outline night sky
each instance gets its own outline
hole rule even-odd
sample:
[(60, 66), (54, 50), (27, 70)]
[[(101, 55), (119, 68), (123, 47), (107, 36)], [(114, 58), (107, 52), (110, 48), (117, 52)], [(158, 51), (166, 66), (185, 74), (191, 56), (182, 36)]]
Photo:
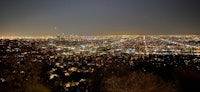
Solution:
[(57, 34), (65, 33), (66, 34), (89, 35), (97, 35), (120, 34), (182, 34), (200, 34), (200, 0), (0, 0), (0, 36), (31, 36), (50, 35), (54, 36)]

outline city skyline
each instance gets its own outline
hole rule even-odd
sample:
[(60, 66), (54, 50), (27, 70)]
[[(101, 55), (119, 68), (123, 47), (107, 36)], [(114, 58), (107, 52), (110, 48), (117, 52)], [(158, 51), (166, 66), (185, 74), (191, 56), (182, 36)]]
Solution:
[(156, 35), (185, 34), (183, 35), (192, 34), (199, 35), (200, 26), (200, 13), (197, 11), (200, 11), (199, 1), (191, 0), (180, 0), (182, 1), (174, 0), (169, 0), (165, 1), (153, 0), (149, 1), (145, 0), (90, 0), (55, 0), (57, 1), (51, 0), (17, 0), (13, 1), (9, 0), (0, 0), (0, 8), (1, 12), (0, 19), (0, 36), (30, 36), (51, 35), (56, 36), (56, 34), (64, 33), (66, 34), (89, 35), (111, 35), (115, 34), (136, 35), (140, 34), (145, 35), (145, 34)]

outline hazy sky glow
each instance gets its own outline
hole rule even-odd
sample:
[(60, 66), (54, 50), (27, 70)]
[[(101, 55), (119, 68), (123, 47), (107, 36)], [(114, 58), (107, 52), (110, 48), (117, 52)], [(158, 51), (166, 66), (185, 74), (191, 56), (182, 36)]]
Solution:
[(93, 35), (116, 34), (200, 34), (200, 0), (0, 0), (0, 36), (14, 35), (21, 36), (19, 35), (26, 36), (49, 35), (53, 35), (61, 33), (71, 34), (86, 35)]

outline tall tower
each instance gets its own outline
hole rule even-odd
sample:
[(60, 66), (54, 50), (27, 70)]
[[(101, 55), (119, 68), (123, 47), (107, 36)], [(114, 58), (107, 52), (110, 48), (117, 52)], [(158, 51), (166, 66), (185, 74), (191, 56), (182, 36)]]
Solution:
[(58, 33), (57, 35), (57, 39), (60, 40), (61, 40), (61, 37)]

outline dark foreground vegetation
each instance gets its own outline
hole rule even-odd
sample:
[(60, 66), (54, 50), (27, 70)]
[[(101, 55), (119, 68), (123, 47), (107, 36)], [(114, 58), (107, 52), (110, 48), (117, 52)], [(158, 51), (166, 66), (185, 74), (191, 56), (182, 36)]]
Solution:
[[(187, 67), (184, 63), (175, 65), (165, 62), (156, 62), (158, 61), (150, 62), (136, 61), (131, 65), (124, 63), (114, 62), (105, 64), (100, 67), (96, 67), (94, 71), (90, 73), (83, 73), (75, 71), (70, 74), (70, 76), (66, 76), (62, 69), (58, 67), (55, 73), (59, 75), (53, 78), (54, 79), (49, 79), (49, 71), (53, 68), (55, 68), (55, 63), (41, 62), (31, 62), (29, 57), (17, 64), (17, 58), (13, 57), (5, 60), (1, 60), (0, 65), (1, 78), (0, 85), (0, 92), (69, 92), (112, 92), (169, 92), (199, 92), (200, 74), (196, 66), (196, 65), (200, 63), (190, 63)], [(80, 82), (81, 79), (87, 79), (84, 82)], [(66, 86), (66, 83), (69, 83), (69, 86)], [(78, 86), (76, 83), (79, 81)]]

